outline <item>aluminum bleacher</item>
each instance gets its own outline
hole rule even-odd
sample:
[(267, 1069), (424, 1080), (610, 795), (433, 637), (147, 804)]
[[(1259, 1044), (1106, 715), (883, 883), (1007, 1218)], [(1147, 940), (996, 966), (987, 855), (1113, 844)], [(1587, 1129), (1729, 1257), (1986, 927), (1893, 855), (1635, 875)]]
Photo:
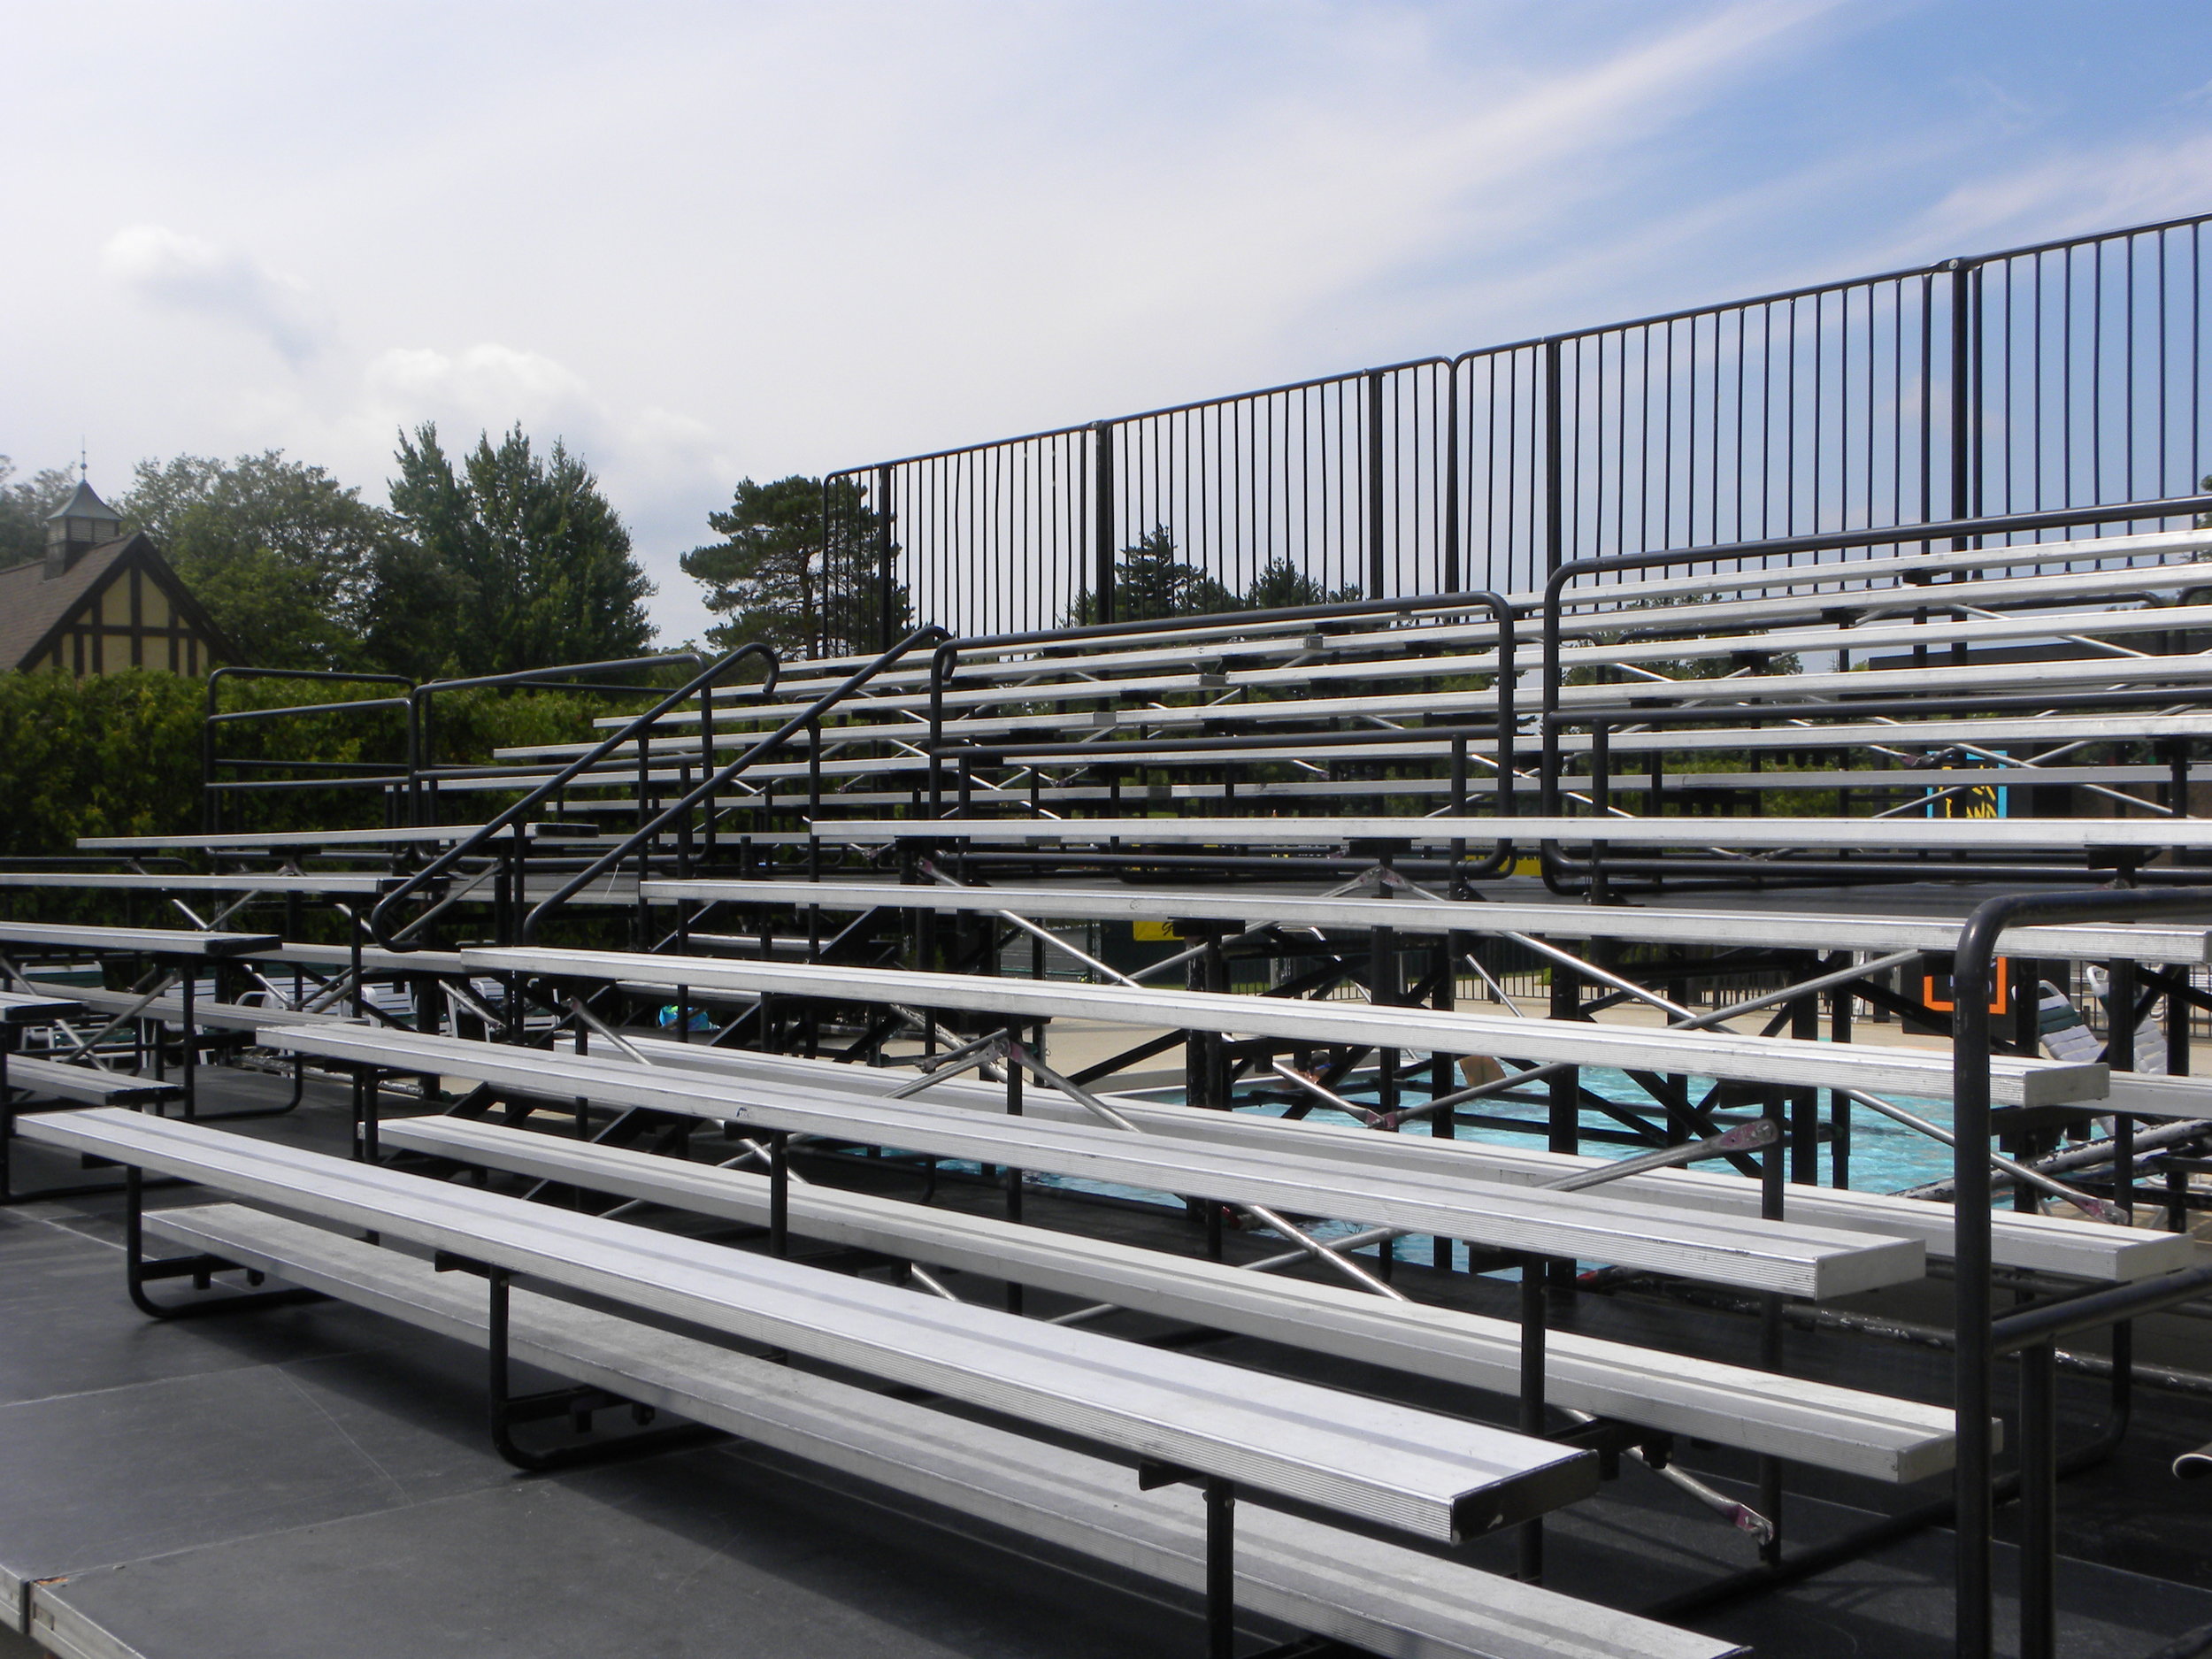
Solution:
[[(1205, 1491), (1207, 1586), (1212, 1653), (1233, 1654), (1236, 1572), (1233, 1520), (1238, 1490), (1279, 1495), (1379, 1526), (1450, 1541), (1532, 1518), (1594, 1489), (1596, 1453), (1355, 1397), (958, 1303), (503, 1196), (125, 1114), (101, 1112), (32, 1120), (31, 1136), (346, 1225), (372, 1226), (466, 1261), (488, 1276), (494, 1433), (506, 1452), (521, 1414), (503, 1388), (511, 1340), (511, 1278), (523, 1275), (817, 1359), (904, 1387), (919, 1387), (1119, 1452), (1149, 1484), (1196, 1480)], [(142, 1259), (142, 1222), (134, 1208), (127, 1269), (134, 1298), (177, 1263)], [(706, 1393), (714, 1374), (703, 1367), (677, 1379), (687, 1402)], [(523, 1453), (526, 1465), (556, 1466), (545, 1453)], [(270, 1267), (292, 1270), (288, 1256), (270, 1256)], [(194, 1257), (204, 1278), (217, 1270), (206, 1257)]]
[[(130, 1291), (146, 1313), (266, 1306), (228, 1277), (262, 1274), (486, 1349), (502, 1450), (534, 1467), (677, 1446), (600, 1430), (532, 1451), (559, 1417), (667, 1411), (1209, 1595), (1217, 1654), (1237, 1602), (1317, 1636), (1388, 1654), (1724, 1654), (1735, 1646), (1541, 1588), (1546, 1544), (1618, 1495), (1729, 1520), (1760, 1589), (1957, 1516), (1967, 1552), (1985, 1545), (1998, 1448), (2017, 1440), (2038, 1526), (2046, 1412), (1992, 1402), (1990, 1378), (2057, 1356), (2056, 1318), (2131, 1324), (2200, 1297), (2212, 1089), (2191, 1078), (2212, 928), (2193, 753), (2212, 733), (2212, 530), (2115, 536), (2084, 520), (2063, 539), (1973, 546), (2024, 528), (1930, 528), (1902, 552), (1761, 545), (1561, 565), (1549, 587), (959, 638), (924, 629), (876, 654), (776, 665), (741, 689), (737, 652), (580, 741), (410, 764), (357, 792), (386, 822), (254, 829), (246, 792), (223, 827), (85, 839), (71, 864), (0, 870), (0, 893), (38, 919), (0, 923), (0, 1142), (127, 1167)], [(1801, 1543), (1796, 1485), (1904, 1486), (1948, 1475), (1954, 1495), (1839, 1543)], [(1814, 1368), (1783, 1336), (1796, 1328), (1866, 1346), (1953, 1343), (1949, 1393)], [(323, 1103), (276, 1138), (217, 1126), (207, 1093), (265, 1071)], [(1449, 1543), (1511, 1528), (1522, 1584), (1380, 1535)], [(1188, 1355), (1159, 1331), (1266, 1344), (1283, 1373)], [(2082, 1052), (2043, 1051), (2044, 987), (2086, 1018)], [(148, 1179), (191, 1180), (233, 1202), (146, 1212)], [(509, 1357), (564, 1378), (559, 1406), (512, 1397)], [(1400, 1401), (1396, 1387), (1464, 1392), (1475, 1417)], [(2116, 1415), (2139, 1404), (2126, 1353), (2105, 1363)], [(2028, 888), (2099, 895), (2050, 912), (2008, 910)]]

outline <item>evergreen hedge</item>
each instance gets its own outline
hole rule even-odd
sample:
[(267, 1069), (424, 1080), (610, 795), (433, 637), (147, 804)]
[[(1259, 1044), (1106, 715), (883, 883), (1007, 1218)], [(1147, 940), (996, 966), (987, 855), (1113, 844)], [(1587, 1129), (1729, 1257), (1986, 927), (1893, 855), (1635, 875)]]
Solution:
[[(201, 826), (200, 754), (206, 682), (160, 672), (135, 670), (77, 680), (53, 673), (0, 672), (0, 858), (70, 856), (78, 837), (193, 832)], [(582, 741), (595, 735), (592, 718), (642, 706), (639, 698), (593, 697), (563, 690), (454, 693), (436, 699), (436, 759), (446, 764), (482, 763), (500, 746)], [(396, 711), (351, 710), (228, 725), (220, 733), (220, 753), (277, 761), (365, 761), (398, 766), (404, 756), (403, 726)], [(225, 810), (225, 828), (369, 827), (383, 823), (383, 802), (373, 788), (233, 795)], [(224, 681), (220, 695), (224, 709), (296, 707), (383, 695), (378, 687), (276, 681)], [(488, 814), (511, 796), (475, 796)]]

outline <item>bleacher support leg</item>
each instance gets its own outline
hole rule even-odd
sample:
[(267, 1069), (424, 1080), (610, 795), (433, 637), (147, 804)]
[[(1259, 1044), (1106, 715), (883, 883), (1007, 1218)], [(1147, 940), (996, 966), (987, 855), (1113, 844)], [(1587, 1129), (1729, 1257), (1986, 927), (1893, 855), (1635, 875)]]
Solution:
[(1206, 1588), (1209, 1659), (1235, 1659), (1234, 1483), (1226, 1479), (1210, 1476), (1203, 1484), (1207, 1524)]
[(2052, 1568), (2056, 1559), (2057, 1459), (2055, 1422), (2056, 1355), (2055, 1343), (2044, 1342), (2020, 1354), (2020, 1443), (2019, 1453), (2022, 1539), (2020, 1555), (2020, 1653), (2023, 1659), (2050, 1659), (2055, 1651), (2055, 1581)]
[(503, 1460), (526, 1472), (537, 1473), (617, 1461), (727, 1439), (723, 1432), (700, 1424), (683, 1424), (544, 1452), (526, 1451), (513, 1440), (513, 1428), (524, 1422), (568, 1417), (580, 1433), (588, 1431), (594, 1412), (626, 1406), (640, 1426), (652, 1422), (654, 1409), (589, 1386), (565, 1387), (531, 1395), (515, 1395), (511, 1389), (511, 1271), (441, 1252), (435, 1259), (439, 1271), (457, 1270), (482, 1274), (488, 1283), (487, 1358), (488, 1418), (492, 1441)]
[[(1023, 1115), (1025, 1075), (1021, 1040), (1018, 1029), (1014, 1029), (1008, 1041), (1005, 1065), (1005, 1097), (1007, 1116), (1018, 1118)], [(1019, 1168), (1005, 1168), (1004, 1219), (1018, 1225), (1022, 1222), (1024, 1173)], [(1007, 1312), (1019, 1316), (1024, 1310), (1023, 1285), (1010, 1279), (1004, 1284), (1004, 1306)]]
[(188, 962), (180, 977), (181, 1012), (180, 1024), (181, 1056), (182, 1114), (186, 1122), (196, 1119), (196, 1081), (197, 1060), (195, 1028), (195, 1006), (196, 977), (192, 965)]
[[(1580, 1068), (1568, 1064), (1555, 1072), (1548, 1084), (1548, 1151), (1578, 1156), (1580, 1119)], [(1549, 1019), (1570, 1021), (1580, 1018), (1581, 990), (1579, 978), (1555, 960), (1550, 970)], [(1574, 1269), (1572, 1262), (1554, 1263), (1549, 1272), (1554, 1286), (1564, 1294), (1571, 1290)]]
[[(1546, 1325), (1545, 1257), (1525, 1254), (1520, 1260), (1520, 1391), (1518, 1427), (1522, 1433), (1539, 1440), (1546, 1434)], [(1543, 1520), (1538, 1517), (1522, 1524), (1517, 1532), (1517, 1576), (1524, 1583), (1540, 1585), (1543, 1574)]]
[[(1148, 1491), (1185, 1483), (1197, 1486), (1202, 1495), (1205, 1520), (1203, 1580), (1208, 1659), (1235, 1659), (1235, 1628), (1234, 1482), (1229, 1479), (1204, 1474), (1187, 1467), (1148, 1458), (1140, 1462), (1137, 1472), (1139, 1490)], [(1295, 1642), (1281, 1647), (1271, 1647), (1256, 1659), (1302, 1650), (1306, 1644)]]
[[(1463, 946), (1462, 935), (1449, 934), (1434, 961), (1437, 983), (1432, 1003), (1439, 1010), (1450, 1011), (1455, 1007), (1455, 966)], [(1456, 1086), (1455, 1056), (1440, 1053), (1432, 1056), (1429, 1087), (1432, 1100), (1450, 1094)], [(1432, 1266), (1439, 1271), (1450, 1271), (1455, 1264), (1453, 1240), (1438, 1235), (1432, 1242)], [(1448, 1110), (1432, 1115), (1428, 1133), (1436, 1139), (1454, 1139), (1455, 1133), (1455, 1114)]]
[[(1831, 1179), (1834, 1189), (1848, 1190), (1850, 1178), (1851, 1107), (1848, 1097), (1839, 1091), (1830, 1092)], [(1831, 991), (1829, 1041), (1847, 1044), (1853, 1038), (1854, 996), (1852, 987), (1847, 984)], [(1824, 965), (1836, 971), (1848, 965), (1846, 952), (1827, 957)]]
[(8, 1051), (16, 1039), (12, 1030), (0, 1030), (0, 1203), (13, 1202), (12, 1153), (15, 1130), (15, 1115), (12, 1102), (12, 1096), (7, 1076)]
[[(1761, 1156), (1762, 1218), (1777, 1222), (1785, 1218), (1786, 1168), (1784, 1161), (1787, 1146), (1779, 1091), (1769, 1093), (1765, 1111), (1775, 1134)], [(1761, 1559), (1770, 1567), (1780, 1563), (1784, 1532), (1781, 1459), (1764, 1453), (1757, 1459), (1759, 1510), (1771, 1525), (1771, 1532), (1761, 1546)], [(1777, 1292), (1763, 1292), (1760, 1295), (1761, 1317), (1760, 1365), (1763, 1370), (1779, 1372), (1783, 1368), (1783, 1297)]]
[(769, 1136), (771, 1191), (770, 1211), (770, 1245), (772, 1253), (780, 1257), (788, 1256), (788, 1200), (789, 1173), (787, 1133), (775, 1130)]
[(196, 1290), (211, 1289), (214, 1273), (242, 1271), (250, 1286), (262, 1284), (263, 1274), (215, 1256), (204, 1254), (146, 1260), (143, 1251), (143, 1193), (147, 1184), (138, 1165), (127, 1165), (123, 1190), (126, 1197), (125, 1233), (127, 1293), (132, 1303), (149, 1317), (169, 1320), (247, 1310), (257, 1308), (328, 1300), (323, 1293), (298, 1287), (252, 1291), (201, 1302), (165, 1304), (154, 1301), (145, 1293), (148, 1282), (164, 1279), (189, 1278)]

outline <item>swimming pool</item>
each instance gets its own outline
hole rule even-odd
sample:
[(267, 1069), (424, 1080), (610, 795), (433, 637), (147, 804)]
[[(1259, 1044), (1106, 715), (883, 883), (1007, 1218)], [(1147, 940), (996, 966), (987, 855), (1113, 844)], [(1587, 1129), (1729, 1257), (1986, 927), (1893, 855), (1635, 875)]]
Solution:
[[(1888, 1193), (1904, 1190), (1949, 1176), (1953, 1159), (1947, 1146), (1863, 1108), (1852, 1105), (1847, 1125), (1849, 1184), (1855, 1190)], [(1455, 1138), (1523, 1148), (1540, 1146), (1548, 1110), (1544, 1103), (1494, 1098), (1479, 1103), (1486, 1116), (1527, 1121), (1532, 1132), (1460, 1125)], [(1648, 1096), (1626, 1072), (1607, 1068), (1586, 1068), (1580, 1077), (1588, 1092), (1654, 1118), (1661, 1115)], [(1172, 1207), (1181, 1202), (1171, 1195), (1075, 1177), (1033, 1173), (1028, 1179), (1033, 1187), (1103, 1194)], [(1263, 1093), (1280, 1093), (1282, 1086), (1259, 1079), (1240, 1086), (1232, 1096), (1234, 1110), (1279, 1117), (1288, 1110), (1285, 1102), (1257, 1098)], [(1371, 1073), (1356, 1074), (1336, 1092), (1354, 1105), (1373, 1107), (1380, 1104), (1377, 1080)], [(1895, 1103), (1947, 1129), (1951, 1124), (1950, 1102), (1899, 1096)], [(1401, 1260), (1428, 1262), (1433, 1256), (1433, 1240), (1426, 1235), (1408, 1235), (1395, 1242)], [(1612, 1141), (1589, 1141), (1583, 1148), (1589, 1156), (1624, 1158), (1647, 1148)], [(1407, 1077), (1400, 1084), (1400, 1106), (1417, 1105), (1431, 1097), (1424, 1081)], [(1134, 1098), (1179, 1105), (1186, 1097), (1180, 1087), (1130, 1091)], [(1356, 1126), (1358, 1120), (1333, 1108), (1317, 1107), (1307, 1115), (1306, 1121)], [(1617, 1121), (1587, 1106), (1581, 1112), (1582, 1127), (1587, 1131), (1618, 1130)], [(1317, 1223), (1312, 1234), (1324, 1240), (1361, 1230), (1358, 1223)], [(1832, 1182), (1832, 1147), (1824, 1140), (1818, 1150), (1819, 1182)], [(1417, 1118), (1407, 1121), (1397, 1133), (1429, 1134), (1429, 1122)], [(1693, 1078), (1688, 1090), (1694, 1100), (1711, 1088), (1712, 1079)], [(1454, 1246), (1455, 1266), (1468, 1266), (1467, 1248)], [(1370, 1245), (1359, 1253), (1375, 1255), (1380, 1247)]]

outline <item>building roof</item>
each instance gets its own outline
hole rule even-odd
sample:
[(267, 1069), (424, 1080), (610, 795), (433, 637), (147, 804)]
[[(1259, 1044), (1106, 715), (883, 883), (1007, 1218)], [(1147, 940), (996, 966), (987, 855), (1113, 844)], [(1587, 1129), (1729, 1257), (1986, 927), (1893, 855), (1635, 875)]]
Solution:
[(96, 519), (120, 524), (120, 515), (100, 498), (81, 477), (69, 499), (46, 518), (48, 522), (71, 518)]
[(235, 659), (234, 650), (144, 534), (135, 533), (93, 546), (77, 557), (64, 572), (49, 577), (45, 561), (38, 558), (0, 572), (0, 671), (28, 667), (50, 649), (54, 634), (109, 574), (123, 565), (135, 562), (165, 590), (181, 615), (204, 639), (217, 657)]

